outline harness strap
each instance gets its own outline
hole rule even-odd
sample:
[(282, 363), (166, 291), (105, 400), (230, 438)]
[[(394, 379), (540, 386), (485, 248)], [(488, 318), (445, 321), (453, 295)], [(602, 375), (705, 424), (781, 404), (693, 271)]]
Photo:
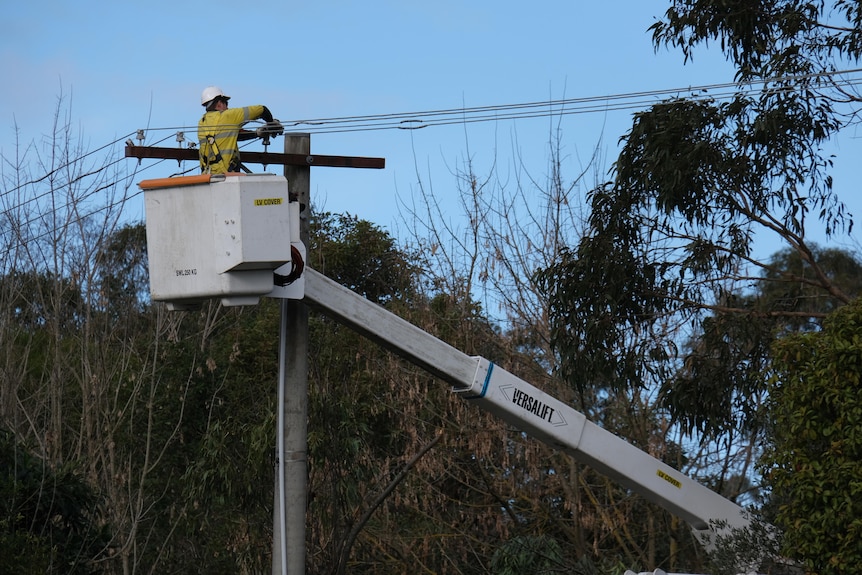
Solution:
[(206, 150), (201, 150), (205, 153), (201, 155), (204, 165), (204, 172), (209, 172), (211, 169), (211, 165), (216, 164), (222, 161), (222, 156), (216, 142), (215, 136), (210, 134), (205, 136)]

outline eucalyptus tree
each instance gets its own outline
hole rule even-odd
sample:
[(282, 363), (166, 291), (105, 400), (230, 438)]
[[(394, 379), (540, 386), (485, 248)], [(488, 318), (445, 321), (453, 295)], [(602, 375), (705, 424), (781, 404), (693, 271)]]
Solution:
[[(694, 390), (691, 378), (676, 376), (698, 358), (688, 350), (711, 350), (716, 337), (767, 338), (779, 318), (788, 326), (820, 321), (833, 307), (850, 302), (856, 288), (832, 273), (829, 253), (811, 244), (805, 234), (818, 225), (832, 238), (851, 231), (854, 222), (832, 187), (832, 159), (824, 149), (830, 139), (852, 124), (860, 97), (852, 91), (853, 82), (842, 70), (860, 59), (860, 11), (858, 2), (674, 0), (663, 18), (651, 26), (656, 48), (678, 48), (685, 60), (695, 66), (699, 48), (721, 49), (736, 71), (736, 89), (727, 95), (693, 94), (660, 102), (634, 115), (631, 129), (621, 138), (622, 149), (612, 169), (613, 179), (589, 192), (590, 214), (586, 235), (536, 277), (550, 293), (553, 336), (563, 372), (574, 385), (610, 390), (661, 387), (663, 404), (686, 429), (714, 436), (741, 427), (747, 433), (756, 433), (759, 420), (752, 417), (763, 398), (765, 378), (751, 375), (768, 361), (768, 345), (754, 346), (721, 359), (722, 368)], [(761, 283), (800, 284), (832, 302), (826, 307), (787, 305), (764, 309), (751, 304), (752, 287)], [(758, 242), (776, 242), (804, 264), (805, 271), (757, 256)], [(767, 294), (774, 288), (754, 287)]]
[[(678, 50), (686, 65), (697, 65), (702, 49), (721, 50), (736, 72), (735, 83), (722, 93), (698, 92), (661, 101), (634, 115), (607, 181), (588, 192), (589, 216), (583, 237), (535, 276), (548, 295), (551, 335), (562, 376), (581, 394), (649, 393), (688, 437), (687, 460), (697, 462), (698, 476), (740, 503), (763, 503), (753, 467), (760, 447), (768, 443), (773, 404), (768, 404), (775, 367), (773, 341), (795, 331), (818, 331), (826, 317), (859, 295), (859, 255), (818, 246), (809, 241), (813, 230), (823, 231), (830, 242), (853, 233), (853, 220), (834, 187), (831, 141), (855, 125), (860, 102), (854, 71), (862, 54), (862, 3), (855, 0), (813, 1), (673, 0), (664, 15), (650, 27), (656, 49)], [(763, 257), (763, 245), (778, 246), (773, 257)], [(732, 486), (721, 477), (736, 477)]]

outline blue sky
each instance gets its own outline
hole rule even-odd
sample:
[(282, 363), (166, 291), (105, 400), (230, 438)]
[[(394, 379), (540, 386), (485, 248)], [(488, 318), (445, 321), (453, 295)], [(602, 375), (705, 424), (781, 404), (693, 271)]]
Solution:
[[(232, 96), (231, 105), (266, 104), (286, 125), (299, 120), (499, 105), (620, 94), (731, 82), (733, 74), (717, 51), (705, 51), (685, 67), (679, 52), (654, 51), (647, 28), (667, 10), (668, 0), (611, 0), (604, 2), (477, 0), (470, 2), (358, 1), (302, 2), (149, 1), (145, 3), (31, 0), (7, 5), (0, 26), (0, 73), (8, 86), (0, 92), (0, 149), (7, 156), (14, 151), (14, 124), (26, 142), (49, 132), (60, 93), (70, 99), (73, 117), (91, 150), (140, 128), (147, 129), (147, 144), (166, 138), (165, 146), (177, 145), (171, 134), (183, 128), (191, 135), (201, 112), (199, 97), (203, 87), (215, 83)], [(509, 166), (518, 155), (536, 176), (546, 173), (550, 118), (430, 127), (416, 131), (395, 130), (318, 134), (312, 135), (312, 153), (385, 157), (386, 170), (323, 168), (312, 170), (312, 200), (329, 211), (349, 212), (390, 229), (399, 216), (395, 198), (415, 194), (418, 176), (431, 182), (440, 202), (456, 216), (454, 168), (470, 154), (478, 172)], [(609, 166), (619, 138), (630, 124), (631, 111), (566, 115), (560, 122), (565, 156), (564, 175), (572, 177), (598, 144), (606, 151)], [(177, 173), (177, 163), (144, 161), (139, 180)], [(859, 196), (851, 179), (836, 178), (836, 187), (846, 200)], [(846, 139), (843, 150), (858, 148), (855, 138)]]

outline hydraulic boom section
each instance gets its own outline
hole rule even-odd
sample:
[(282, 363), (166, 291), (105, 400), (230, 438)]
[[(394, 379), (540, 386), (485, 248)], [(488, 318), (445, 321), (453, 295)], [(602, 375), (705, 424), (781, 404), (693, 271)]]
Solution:
[(749, 526), (749, 521), (739, 506), (590, 421), (580, 412), (483, 358), (469, 356), (313, 270), (306, 268), (305, 301), (327, 315), (357, 330), (385, 347), (451, 384), (454, 392), (533, 437), (565, 452), (687, 521), (704, 544), (709, 546), (714, 542), (711, 536), (719, 524), (722, 531)]

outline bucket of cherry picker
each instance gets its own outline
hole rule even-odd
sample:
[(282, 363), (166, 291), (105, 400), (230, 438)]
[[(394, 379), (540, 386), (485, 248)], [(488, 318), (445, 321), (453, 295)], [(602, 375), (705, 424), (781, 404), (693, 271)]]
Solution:
[(274, 290), (274, 271), (291, 265), (291, 242), (298, 234), (299, 204), (289, 201), (287, 180), (282, 176), (267, 174), (228, 174), (178, 177), (142, 181), (139, 185), (144, 191), (151, 296), (153, 300), (166, 302), (171, 310), (194, 309), (207, 299), (220, 299), (223, 305), (253, 305)]

